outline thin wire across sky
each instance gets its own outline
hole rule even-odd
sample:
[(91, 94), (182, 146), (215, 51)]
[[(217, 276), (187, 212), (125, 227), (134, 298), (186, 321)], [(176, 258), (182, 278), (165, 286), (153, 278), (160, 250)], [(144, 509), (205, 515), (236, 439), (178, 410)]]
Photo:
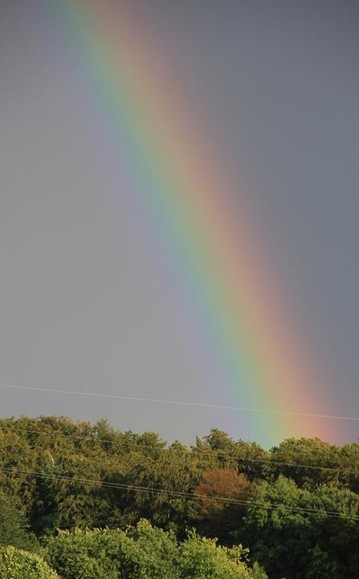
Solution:
[(197, 407), (214, 409), (231, 410), (246, 412), (285, 415), (332, 420), (352, 421), (359, 422), (359, 417), (338, 415), (324, 414), (304, 412), (298, 412), (290, 410), (268, 409), (226, 405), (221, 405), (204, 402), (162, 399), (145, 397), (138, 397), (125, 395), (105, 393), (90, 392), (78, 390), (69, 390), (54, 388), (46, 388), (34, 386), (30, 386), (10, 384), (0, 384), (0, 388), (25, 390), (66, 395), (72, 395), (114, 399), (155, 404), (160, 404)]

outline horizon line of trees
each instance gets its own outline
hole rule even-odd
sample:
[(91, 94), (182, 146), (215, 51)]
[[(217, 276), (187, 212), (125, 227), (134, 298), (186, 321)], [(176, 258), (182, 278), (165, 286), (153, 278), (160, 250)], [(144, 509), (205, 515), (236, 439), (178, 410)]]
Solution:
[[(95, 423), (74, 421), (67, 417), (45, 416), (35, 417), (0, 418), (0, 557), (25, 557), (9, 548), (22, 549), (37, 557), (42, 556), (46, 564), (63, 579), (106, 577), (218, 577), (266, 577), (265, 572), (273, 579), (309, 578), (358, 579), (359, 569), (359, 444), (333, 445), (318, 439), (288, 439), (267, 451), (255, 442), (235, 441), (226, 433), (216, 429), (190, 446), (175, 442), (169, 445), (152, 431), (141, 434), (116, 430), (104, 419)], [(213, 566), (200, 570), (201, 553)], [(165, 553), (169, 548), (173, 556), (166, 561)], [(195, 569), (193, 556), (198, 559), (199, 571)], [(158, 554), (150, 558), (151, 548)], [(81, 575), (81, 565), (87, 574)]]

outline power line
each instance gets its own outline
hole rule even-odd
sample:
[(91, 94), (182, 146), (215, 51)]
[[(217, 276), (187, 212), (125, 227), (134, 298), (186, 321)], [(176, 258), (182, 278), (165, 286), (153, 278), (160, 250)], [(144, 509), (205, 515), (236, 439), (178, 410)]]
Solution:
[[(235, 454), (228, 454), (225, 452), (214, 449), (209, 446), (205, 448), (214, 454), (214, 458), (222, 457), (227, 459), (231, 459), (242, 462), (259, 463), (270, 467), (277, 466), (284, 466), (315, 470), (341, 472), (343, 469), (339, 466), (322, 466), (290, 462), (279, 461), (273, 460), (270, 453), (268, 459), (262, 459), (245, 457)], [(114, 441), (108, 437), (103, 437), (97, 433), (93, 433), (78, 435), (70, 435), (62, 434), (61, 429), (51, 433), (43, 432), (33, 429), (26, 429), (8, 426), (0, 426), (0, 430), (10, 431), (22, 433), (29, 433), (37, 435), (53, 436), (57, 433), (60, 434), (61, 438), (73, 440), (81, 440), (88, 438), (101, 443), (104, 442), (113, 443)], [(135, 451), (144, 451), (149, 450), (136, 444), (136, 440), (132, 443), (129, 441), (116, 441), (116, 447), (125, 448)], [(178, 454), (182, 451), (169, 447), (164, 447), (157, 450)], [(200, 448), (193, 446), (185, 448), (194, 457), (196, 457), (196, 452)]]
[(359, 417), (336, 415), (312, 413), (300, 412), (286, 410), (255, 408), (238, 406), (211, 404), (212, 403), (175, 400), (140, 397), (112, 394), (59, 389), (30, 386), (4, 384), (0, 384), (0, 388), (14, 389), (18, 389), (30, 391), (35, 391), (58, 394), (62, 394), (83, 396), (121, 400), (157, 404), (197, 407), (213, 409), (234, 410), (238, 411), (271, 414), (298, 416), (312, 418), (335, 420), (355, 421), (359, 423)]
[[(248, 505), (266, 508), (270, 510), (274, 510), (282, 508), (295, 512), (301, 512), (307, 514), (318, 514), (325, 515), (329, 517), (342, 518), (344, 514), (339, 511), (331, 511), (324, 509), (316, 509), (301, 507), (295, 507), (281, 503), (276, 505), (271, 505), (247, 499), (236, 499), (215, 495), (209, 496), (196, 493), (193, 494), (188, 492), (163, 489), (163, 488), (124, 484), (85, 478), (35, 472), (36, 471), (17, 470), (6, 468), (0, 468), (0, 472), (5, 472), (19, 476), (31, 476), (35, 478), (55, 479), (84, 484), (99, 484), (106, 488), (113, 488), (132, 491), (148, 492), (154, 494), (165, 494), (181, 498), (185, 498), (193, 500), (203, 500), (223, 502), (227, 504)], [(359, 515), (346, 515), (349, 519), (359, 520)]]

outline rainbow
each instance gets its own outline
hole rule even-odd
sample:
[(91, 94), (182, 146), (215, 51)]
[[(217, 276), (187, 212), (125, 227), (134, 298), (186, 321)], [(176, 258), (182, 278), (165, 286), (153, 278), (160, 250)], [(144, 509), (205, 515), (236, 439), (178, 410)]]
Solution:
[[(84, 95), (89, 87), (95, 116), (100, 111), (101, 122), (105, 125), (112, 154), (126, 155), (138, 193), (136, 204), (150, 222), (149, 227), (157, 237), (157, 247), (165, 268), (172, 269), (181, 288), (183, 310), (190, 309), (194, 325), (200, 327), (208, 356), (220, 360), (222, 381), (215, 386), (215, 395), (245, 407), (261, 409), (263, 413), (248, 413), (245, 418), (249, 436), (272, 443), (289, 436), (319, 436), (325, 439), (332, 439), (331, 424), (317, 418), (297, 416), (296, 412), (316, 412), (326, 410), (319, 399), (324, 387), (314, 375), (307, 356), (291, 338), (290, 328), (294, 323), (280, 309), (280, 292), (270, 266), (253, 233), (256, 229), (242, 210), (241, 214), (231, 206), (225, 174), (216, 164), (215, 153), (206, 141), (204, 128), (198, 126), (174, 78), (169, 78), (168, 69), (161, 62), (163, 51), (150, 36), (150, 32), (131, 13), (131, 1), (91, 0), (54, 0), (43, 9), (49, 12), (58, 34), (70, 42), (84, 81)], [(238, 187), (237, 195), (245, 202), (243, 191)], [(119, 170), (116, 179), (122, 178)], [(280, 410), (280, 415), (270, 412)]]

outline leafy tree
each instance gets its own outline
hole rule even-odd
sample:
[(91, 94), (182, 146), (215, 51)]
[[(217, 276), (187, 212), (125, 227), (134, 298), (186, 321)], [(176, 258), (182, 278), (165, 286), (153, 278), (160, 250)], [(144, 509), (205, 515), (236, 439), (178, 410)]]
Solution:
[(0, 548), (0, 575), (1, 579), (59, 579), (58, 574), (38, 555), (9, 546)]
[[(193, 506), (190, 495), (192, 490), (199, 481), (199, 472), (193, 464), (190, 454), (185, 450), (174, 448), (162, 451), (161, 455), (156, 459), (147, 458), (133, 466), (126, 479), (127, 485), (133, 485), (133, 491), (131, 487), (127, 493), (133, 516), (132, 523), (142, 515), (156, 524), (183, 533), (185, 527), (189, 521)], [(153, 489), (153, 492), (146, 490), (148, 488)]]
[(266, 479), (268, 476), (269, 468), (268, 466), (271, 455), (258, 444), (254, 442), (247, 442), (240, 440), (236, 443), (237, 451), (237, 470), (246, 476), (248, 480), (253, 481), (260, 479)]
[(336, 455), (336, 463), (338, 466), (339, 471), (338, 478), (340, 485), (348, 488), (358, 494), (359, 492), (359, 443), (353, 443), (345, 445), (341, 447), (335, 447)]
[[(335, 579), (359, 576), (357, 563), (351, 555), (353, 547), (348, 537), (354, 536), (357, 525), (354, 518), (359, 514), (359, 501), (357, 496), (347, 490), (340, 490), (323, 485), (315, 494), (308, 490), (298, 488), (294, 481), (281, 477), (272, 485), (266, 482), (258, 483), (244, 520), (244, 527), (237, 532), (237, 537), (250, 547), (252, 555), (260, 562), (274, 579), (283, 577), (313, 579), (328, 578)], [(343, 553), (339, 556), (339, 546), (344, 543), (346, 547)]]
[(174, 579), (178, 576), (175, 566), (177, 545), (174, 535), (166, 533), (160, 529), (154, 529), (147, 521), (140, 521), (135, 529), (131, 528), (126, 531), (105, 529), (86, 530), (60, 531), (57, 537), (49, 539), (46, 549), (46, 558), (57, 571), (63, 579), (97, 579), (102, 576), (111, 579), (123, 577), (134, 579), (156, 577), (160, 579), (170, 577)]
[(237, 454), (238, 454), (235, 441), (226, 433), (217, 429), (212, 429), (209, 435), (204, 437), (203, 441), (197, 438), (196, 445), (192, 449), (193, 454), (196, 458), (201, 469), (205, 470), (220, 469), (236, 469), (237, 463)]
[(337, 484), (338, 480), (339, 464), (336, 447), (317, 438), (309, 439), (301, 438), (299, 439), (291, 438), (282, 442), (278, 447), (274, 447), (271, 452), (271, 472), (276, 479), (280, 474), (293, 479), (298, 486), (313, 489), (321, 484)]
[(210, 435), (204, 437), (203, 441), (197, 438), (196, 442), (196, 446), (192, 447), (193, 456), (197, 459), (199, 468), (204, 471), (223, 469), (235, 470), (239, 473), (244, 474), (251, 481), (261, 478), (265, 478), (268, 473), (268, 465), (270, 458), (270, 454), (259, 445), (255, 443), (246, 442), (242, 440), (236, 442), (226, 433), (217, 429), (212, 429)]
[(0, 490), (0, 545), (3, 546), (11, 545), (15, 547), (26, 549), (34, 549), (37, 545), (36, 537), (28, 531), (29, 525), (26, 516), (19, 506), (19, 504), (11, 497), (7, 496)]
[(200, 482), (195, 490), (195, 494), (198, 498), (197, 503), (197, 514), (196, 525), (201, 531), (205, 535), (218, 538), (225, 542), (229, 539), (230, 533), (236, 529), (246, 510), (246, 503), (252, 492), (253, 485), (249, 482), (245, 476), (229, 469), (219, 469), (212, 471), (204, 472)]
[(179, 565), (181, 578), (196, 579), (237, 579), (266, 578), (264, 571), (257, 566), (255, 571), (249, 569), (245, 561), (247, 553), (239, 546), (231, 549), (217, 545), (216, 540), (197, 536), (195, 532), (191, 532), (188, 537), (180, 547)]
[(142, 520), (134, 527), (129, 527), (124, 531), (107, 529), (60, 531), (57, 537), (52, 537), (47, 542), (45, 558), (58, 572), (63, 579), (97, 579), (102, 576), (108, 579), (154, 579), (180, 579), (184, 578), (199, 579), (263, 579), (267, 576), (259, 567), (252, 571), (246, 563), (247, 552), (240, 547), (229, 549), (217, 545), (216, 541), (198, 537), (193, 530), (183, 543), (178, 543), (174, 534), (154, 527), (146, 520)]

